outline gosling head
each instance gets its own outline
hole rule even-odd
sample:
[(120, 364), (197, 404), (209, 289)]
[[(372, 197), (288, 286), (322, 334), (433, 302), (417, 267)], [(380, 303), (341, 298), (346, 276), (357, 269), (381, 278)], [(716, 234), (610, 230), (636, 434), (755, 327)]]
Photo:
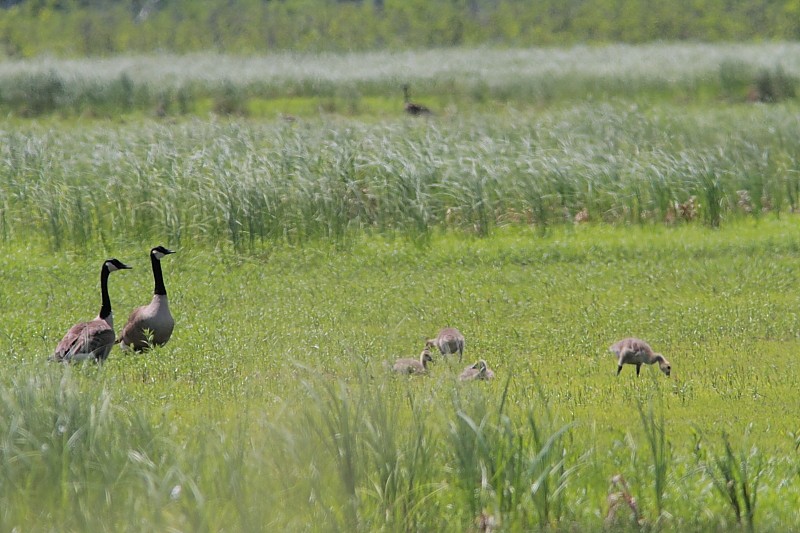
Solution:
[(655, 354), (655, 360), (658, 362), (660, 370), (668, 377), (670, 376), (671, 372), (671, 364), (660, 354)]
[(481, 359), (480, 358), (473, 366), (472, 364), (472, 368), (478, 370), (482, 373), (485, 373), (488, 367), (488, 366), (485, 360)]
[(433, 360), (431, 352), (427, 346), (426, 346), (424, 350), (422, 351), (420, 355), (420, 359), (423, 364), (424, 365), (430, 362), (433, 362)]

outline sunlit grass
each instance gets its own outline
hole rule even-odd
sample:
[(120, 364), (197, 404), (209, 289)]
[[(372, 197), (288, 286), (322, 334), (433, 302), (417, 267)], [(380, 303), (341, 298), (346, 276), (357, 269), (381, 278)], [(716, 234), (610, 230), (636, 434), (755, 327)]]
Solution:
[[(54, 113), (72, 117), (184, 116), (198, 113), (243, 114), (272, 118), (274, 109), (307, 117), (329, 114), (368, 117), (385, 112), (402, 113), (402, 83), (411, 83), (413, 98), (422, 100), (440, 115), (475, 110), (492, 111), (498, 105), (526, 109), (578, 101), (605, 101), (613, 97), (641, 101), (701, 102), (742, 102), (756, 94), (765, 100), (793, 98), (800, 67), (796, 42), (749, 44), (661, 43), (635, 46), (618, 45), (512, 49), (478, 48), (336, 54), (301, 54), (279, 53), (261, 56), (223, 56), (210, 53), (181, 56), (143, 56), (65, 60), (46, 57), (28, 60), (0, 62), (0, 109), (14, 116), (31, 117)], [(232, 109), (223, 105), (233, 97), (245, 105)]]
[[(153, 286), (146, 253), (152, 243), (81, 252), (48, 252), (46, 246), (5, 244), (0, 262), (0, 350), (5, 356), (0, 402), (4, 444), (0, 456), (4, 528), (38, 529), (56, 520), (74, 529), (324, 529), (411, 529), (464, 531), (482, 516), (510, 530), (603, 527), (614, 476), (622, 474), (647, 525), (672, 530), (733, 527), (737, 520), (732, 496), (715, 488), (733, 478), (741, 526), (770, 529), (792, 518), (797, 488), (794, 460), (797, 423), (785, 410), (797, 395), (799, 375), (794, 356), (800, 327), (793, 275), (798, 250), (794, 219), (733, 222), (716, 231), (700, 226), (555, 228), (542, 237), (535, 229), (503, 228), (487, 239), (434, 235), (425, 247), (398, 239), (362, 236), (345, 252), (333, 246), (274, 247), (269, 254), (240, 255), (188, 243), (163, 267), (177, 325), (172, 341), (146, 355), (127, 355), (115, 349), (105, 365), (64, 368), (44, 361), (67, 327), (96, 313), (99, 303), (96, 266), (111, 254), (133, 265), (135, 269), (111, 280), (110, 292), (118, 322), (148, 298)], [(382, 363), (417, 353), (425, 340), (444, 324), (456, 325), (467, 335), (466, 363), (484, 357), (498, 374), (494, 382), (465, 384), (454, 379), (461, 367), (439, 359), (427, 378), (391, 376)], [(667, 379), (652, 367), (615, 376), (616, 365), (606, 346), (625, 335), (641, 335), (671, 359), (674, 375)], [(615, 520), (625, 528), (629, 512), (617, 507)]]
[(532, 114), (475, 115), (419, 121), (389, 118), (371, 123), (344, 119), (254, 122), (191, 120), (174, 124), (24, 124), (1, 133), (0, 156), (5, 163), (0, 172), (0, 235), (11, 241), (30, 233), (47, 238), (55, 250), (94, 243), (158, 238), (178, 244), (184, 242), (227, 243), (237, 250), (262, 250), (271, 246), (329, 240), (345, 243), (362, 232), (408, 237), (423, 242), (440, 229), (484, 236), (505, 225), (535, 226), (540, 233), (583, 217), (590, 221), (629, 224), (705, 224), (714, 228), (736, 218), (781, 216), (800, 208), (800, 178), (795, 171), (800, 155), (790, 140), (800, 135), (791, 105), (680, 108), (666, 105), (636, 107), (620, 103), (596, 105), (584, 104)]

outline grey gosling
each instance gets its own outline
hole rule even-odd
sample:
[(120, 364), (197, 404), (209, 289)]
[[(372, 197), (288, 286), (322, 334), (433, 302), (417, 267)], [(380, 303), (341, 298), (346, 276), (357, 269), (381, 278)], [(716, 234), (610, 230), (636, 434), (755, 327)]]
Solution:
[(494, 372), (488, 368), (487, 362), (485, 360), (481, 359), (474, 364), (465, 368), (459, 377), (459, 381), (486, 380), (490, 380), (494, 378)]
[(458, 329), (449, 327), (440, 330), (436, 338), (426, 340), (426, 347), (431, 348), (436, 347), (442, 355), (448, 355), (458, 353), (460, 362), (463, 358), (463, 352), (465, 344), (465, 338)]
[(398, 359), (393, 366), (392, 370), (399, 373), (408, 374), (423, 374), (427, 372), (427, 364), (433, 361), (430, 350), (426, 347), (421, 353), (419, 359), (405, 358)]
[(637, 376), (639, 375), (642, 364), (653, 364), (658, 363), (660, 369), (665, 375), (669, 377), (671, 373), (671, 364), (659, 353), (655, 353), (647, 342), (637, 338), (625, 338), (610, 346), (609, 350), (615, 354), (618, 358), (618, 365), (617, 376), (621, 372), (623, 364), (635, 364)]
[(102, 301), (99, 313), (93, 320), (79, 323), (70, 328), (58, 345), (49, 359), (52, 361), (63, 362), (81, 361), (91, 359), (97, 362), (102, 362), (107, 358), (114, 343), (113, 315), (108, 289), (108, 277), (111, 272), (118, 270), (132, 268), (113, 258), (104, 261), (101, 270), (101, 295)]
[(170, 312), (168, 302), (167, 293), (164, 283), (160, 260), (166, 255), (176, 253), (162, 246), (158, 246), (151, 249), (150, 258), (155, 284), (153, 298), (148, 305), (139, 307), (133, 310), (121, 331), (118, 341), (123, 349), (130, 347), (137, 351), (142, 351), (151, 347), (148, 331), (152, 336), (152, 345), (164, 345), (170, 338), (174, 328), (174, 319)]

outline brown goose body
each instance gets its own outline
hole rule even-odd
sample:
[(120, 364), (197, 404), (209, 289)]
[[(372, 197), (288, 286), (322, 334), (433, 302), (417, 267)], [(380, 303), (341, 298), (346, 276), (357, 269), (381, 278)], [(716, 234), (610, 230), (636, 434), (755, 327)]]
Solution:
[(394, 364), (392, 368), (393, 371), (404, 374), (423, 374), (427, 372), (427, 364), (433, 361), (430, 350), (426, 347), (421, 353), (419, 359), (407, 358), (398, 359)]
[(100, 311), (94, 320), (79, 323), (71, 327), (59, 343), (50, 358), (51, 361), (66, 362), (82, 361), (91, 359), (100, 363), (107, 358), (114, 343), (113, 315), (108, 290), (108, 277), (111, 271), (132, 268), (115, 259), (109, 259), (103, 263), (101, 271), (101, 292), (102, 302)]
[(408, 114), (413, 116), (430, 115), (432, 114), (431, 110), (427, 107), (423, 105), (411, 102), (409, 96), (409, 87), (407, 84), (403, 85), (404, 97), (404, 111)]
[(621, 372), (623, 364), (632, 364), (636, 365), (636, 373), (639, 375), (642, 364), (658, 364), (660, 369), (665, 375), (669, 377), (671, 373), (671, 364), (659, 353), (655, 353), (648, 343), (643, 340), (631, 337), (620, 340), (609, 347), (609, 350), (617, 356), (618, 360), (618, 365), (617, 376)]
[(120, 333), (119, 341), (122, 349), (133, 348), (136, 352), (148, 349), (152, 346), (164, 345), (170, 338), (173, 332), (175, 322), (169, 308), (169, 304), (160, 263), (161, 258), (174, 252), (159, 245), (150, 251), (150, 257), (155, 283), (154, 296), (149, 304), (134, 309)]
[(488, 366), (485, 360), (482, 359), (474, 364), (465, 368), (459, 376), (459, 381), (487, 380), (486, 381), (494, 379), (494, 373)]
[(426, 340), (426, 347), (432, 348), (436, 347), (442, 355), (458, 354), (460, 362), (462, 360), (465, 343), (465, 338), (458, 329), (450, 327), (439, 330), (436, 338)]

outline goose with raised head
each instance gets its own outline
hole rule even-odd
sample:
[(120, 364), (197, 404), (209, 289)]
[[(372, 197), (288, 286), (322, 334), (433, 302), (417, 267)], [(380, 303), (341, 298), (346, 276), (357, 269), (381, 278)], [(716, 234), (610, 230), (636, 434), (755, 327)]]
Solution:
[(441, 329), (438, 333), (437, 337), (426, 341), (426, 347), (432, 348), (436, 347), (440, 352), (444, 356), (457, 353), (461, 362), (465, 345), (465, 339), (463, 335), (458, 329), (451, 327)]
[(168, 300), (160, 261), (164, 257), (175, 252), (162, 246), (158, 246), (150, 249), (150, 258), (155, 284), (153, 298), (148, 305), (137, 307), (130, 315), (127, 322), (121, 331), (118, 341), (123, 349), (132, 348), (136, 351), (142, 351), (156, 345), (163, 345), (169, 340), (174, 329), (174, 319), (169, 308)]
[(609, 350), (617, 356), (618, 360), (618, 365), (617, 376), (621, 372), (623, 364), (632, 364), (636, 365), (636, 374), (639, 375), (642, 364), (658, 364), (661, 371), (668, 377), (671, 375), (671, 364), (659, 353), (655, 353), (648, 343), (643, 340), (631, 337), (623, 339), (610, 346)]
[(432, 114), (431, 110), (427, 107), (423, 105), (411, 102), (409, 95), (409, 87), (408, 83), (403, 85), (404, 99), (404, 109), (406, 113), (413, 116), (430, 115)]
[(97, 362), (103, 362), (107, 357), (114, 343), (113, 314), (108, 289), (108, 278), (111, 272), (124, 269), (130, 269), (131, 267), (114, 258), (104, 261), (101, 270), (101, 308), (96, 318), (90, 321), (79, 323), (70, 328), (51, 355), (50, 360), (61, 362), (71, 362), (92, 359)]
[(428, 363), (433, 361), (431, 351), (426, 347), (421, 353), (419, 359), (405, 358), (398, 359), (395, 363), (392, 368), (393, 371), (404, 374), (423, 374), (427, 372), (427, 367)]

